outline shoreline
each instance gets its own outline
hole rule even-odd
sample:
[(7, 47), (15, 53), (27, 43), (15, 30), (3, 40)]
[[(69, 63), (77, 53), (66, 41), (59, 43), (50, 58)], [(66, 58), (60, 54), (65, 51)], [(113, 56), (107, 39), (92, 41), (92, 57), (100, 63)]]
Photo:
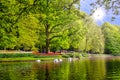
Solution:
[(28, 57), (24, 57), (22, 58), (0, 58), (0, 62), (31, 62), (39, 60), (44, 61), (51, 61), (55, 59), (56, 58), (34, 58)]
[[(44, 55), (44, 58), (40, 58), (28, 57), (22, 57), (8, 58), (0, 58), (0, 63), (5, 62), (34, 62), (38, 60), (45, 61), (53, 61), (55, 59), (67, 59), (69, 58), (65, 58), (61, 56), (62, 57), (45, 57)], [(81, 57), (81, 59), (79, 60), (86, 58), (92, 59), (93, 57), (93, 59), (96, 58), (101, 58), (110, 59), (115, 58), (120, 59), (120, 56), (117, 56), (105, 54), (89, 54), (88, 57)]]

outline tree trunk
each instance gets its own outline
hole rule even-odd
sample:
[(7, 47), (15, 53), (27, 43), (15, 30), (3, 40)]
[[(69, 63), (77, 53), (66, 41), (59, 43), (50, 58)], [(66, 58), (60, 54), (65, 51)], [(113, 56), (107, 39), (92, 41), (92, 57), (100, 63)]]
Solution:
[(49, 43), (50, 45), (49, 40), (49, 25), (46, 25), (46, 53), (50, 52), (49, 51)]
[(49, 39), (46, 38), (46, 53), (50, 52), (49, 51)]
[(87, 50), (87, 45), (88, 39), (86, 39), (85, 49), (84, 51), (86, 54)]

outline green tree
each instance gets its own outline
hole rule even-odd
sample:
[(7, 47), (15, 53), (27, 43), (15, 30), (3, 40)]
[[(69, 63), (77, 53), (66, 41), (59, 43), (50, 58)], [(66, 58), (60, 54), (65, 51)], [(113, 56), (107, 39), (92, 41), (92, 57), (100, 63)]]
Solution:
[(18, 32), (19, 36), (18, 34), (17, 39), (16, 49), (33, 50), (35, 50), (35, 46), (38, 41), (38, 35), (39, 27), (37, 27), (41, 25), (39, 25), (39, 21), (36, 19), (35, 15), (31, 14), (26, 16), (25, 16), (18, 20), (20, 21), (17, 23), (18, 28)]
[(38, 22), (32, 14), (30, 14), (30, 11), (33, 6), (34, 1), (30, 0), (25, 0), (27, 1), (23, 0), (24, 1), (18, 0), (1, 0), (0, 3), (1, 11), (0, 16), (1, 20), (0, 21), (1, 35), (0, 39), (1, 41), (0, 45), (2, 48), (0, 49), (7, 49), (5, 48), (10, 49), (17, 49), (26, 48), (24, 49), (29, 50), (33, 48), (34, 48), (35, 43), (37, 39), (36, 32), (36, 30), (35, 29), (38, 23)]
[(75, 20), (79, 19), (77, 15), (78, 9), (75, 9), (77, 8), (73, 5), (76, 4), (76, 5), (79, 4), (79, 0), (65, 0), (67, 1), (62, 0), (64, 1), (58, 0), (51, 1), (47, 0), (42, 0), (35, 3), (38, 5), (42, 5), (37, 8), (39, 9), (35, 11), (40, 11), (39, 15), (40, 13), (40, 15), (39, 19), (43, 26), (42, 31), (41, 30), (42, 36), (40, 36), (44, 38), (45, 45), (46, 51), (47, 54), (49, 51), (51, 46), (53, 47), (57, 46), (52, 44), (58, 43), (57, 44), (58, 46), (60, 42), (60, 48), (61, 46), (67, 48), (68, 48), (68, 44), (67, 41), (68, 41), (67, 37), (64, 36), (67, 36), (68, 29), (69, 29), (75, 25), (70, 26), (70, 24), (74, 22)]
[(69, 40), (70, 48), (74, 50), (79, 51), (81, 41), (84, 37), (87, 30), (86, 29), (84, 25), (84, 21), (83, 20), (79, 20), (74, 23), (77, 25), (72, 27), (74, 28), (69, 29), (69, 33), (68, 37), (69, 35)]
[(118, 53), (120, 52), (120, 46), (119, 48), (120, 44), (119, 46), (120, 42), (120, 28), (118, 26), (112, 25), (109, 23), (107, 22), (103, 24), (102, 29), (104, 34), (105, 40), (105, 53), (113, 54)]
[(6, 0), (1, 0), (0, 3), (0, 49), (14, 49), (14, 48), (16, 44), (16, 39), (18, 39), (14, 36), (16, 35), (15, 32), (16, 31), (14, 27), (13, 25), (12, 27), (12, 23), (15, 18), (15, 16), (10, 16), (13, 15), (16, 11), (14, 7), (15, 6), (11, 4), (14, 4), (14, 0), (13, 2), (9, 1), (9, 2)]
[[(93, 24), (88, 27), (89, 23), (87, 23), (92, 21), (88, 19), (85, 18), (90, 17), (85, 14), (78, 9), (79, 8), (80, 0), (65, 0), (67, 1), (61, 0), (35, 0), (1, 0), (0, 3), (1, 10), (0, 17), (1, 18), (0, 23), (0, 33), (1, 31), (0, 38), (0, 43), (1, 49), (17, 49), (32, 50), (38, 48), (42, 51), (45, 49), (47, 54), (51, 49), (53, 51), (63, 49), (73, 48), (78, 50), (82, 47), (80, 46), (83, 40), (85, 47), (86, 48), (82, 48), (86, 51), (92, 50), (96, 52), (100, 52), (100, 46), (103, 50), (103, 42), (104, 40), (101, 35), (101, 29), (94, 26), (96, 25)], [(97, 31), (91, 32), (93, 30), (91, 29), (98, 30), (98, 33)], [(96, 34), (95, 37), (91, 36), (95, 34)], [(89, 40), (89, 41), (86, 40), (90, 39)], [(101, 41), (102, 45), (100, 43)], [(83, 24), (88, 24), (86, 25)], [(93, 46), (98, 46), (96, 47)]]
[(93, 53), (103, 53), (104, 51), (104, 36), (101, 30), (101, 26), (100, 28), (91, 18), (88, 17), (84, 20), (88, 22), (84, 22), (87, 24), (85, 25), (84, 25), (86, 29), (85, 35), (84, 35), (82, 40), (81, 41), (80, 46), (80, 50), (85, 52), (89, 52), (89, 51)]

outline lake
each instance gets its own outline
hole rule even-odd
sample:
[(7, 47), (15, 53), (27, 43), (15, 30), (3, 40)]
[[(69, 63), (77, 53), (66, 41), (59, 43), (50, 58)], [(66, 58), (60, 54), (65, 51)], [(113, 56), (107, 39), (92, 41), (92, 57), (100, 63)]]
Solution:
[(39, 63), (37, 62), (4, 62), (0, 63), (0, 80), (120, 80), (120, 59), (118, 58), (112, 58), (108, 59), (100, 58), (90, 58), (88, 59), (82, 59), (70, 62), (66, 60), (63, 60), (65, 61), (59, 63), (55, 63), (52, 61), (44, 61)]

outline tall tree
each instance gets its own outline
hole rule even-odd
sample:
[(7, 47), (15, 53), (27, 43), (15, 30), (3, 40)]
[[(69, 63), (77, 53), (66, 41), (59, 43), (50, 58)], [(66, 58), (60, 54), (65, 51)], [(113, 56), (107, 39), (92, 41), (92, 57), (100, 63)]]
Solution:
[[(26, 46), (28, 46), (28, 44), (30, 48), (30, 44), (32, 48), (34, 43), (35, 45), (35, 39), (38, 40), (34, 37), (36, 36), (35, 33), (36, 32), (34, 28), (37, 24), (37, 23), (30, 13), (32, 6), (33, 8), (34, 1), (30, 0), (25, 0), (27, 1), (23, 0), (22, 1), (20, 0), (1, 0), (0, 3), (1, 11), (0, 15), (1, 21), (0, 19), (1, 26), (0, 24), (1, 32), (1, 45), (3, 48), (12, 49), (18, 49), (15, 47), (22, 44), (23, 46), (21, 47)], [(22, 33), (22, 37), (21, 39), (21, 35)], [(33, 19), (34, 21), (34, 22), (32, 21)], [(23, 33), (20, 32), (22, 31)], [(29, 31), (28, 29), (29, 27)], [(24, 36), (23, 34), (24, 32)], [(29, 19), (31, 20), (28, 20)], [(26, 40), (28, 41), (25, 41)]]
[(17, 39), (17, 43), (15, 47), (15, 49), (31, 50), (34, 50), (38, 48), (35, 48), (35, 46), (38, 41), (38, 35), (39, 27), (37, 27), (41, 25), (39, 25), (39, 21), (36, 19), (35, 15), (31, 14), (30, 14), (26, 16), (25, 16), (18, 20), (20, 21), (15, 25), (18, 26), (18, 32)]
[[(79, 19), (77, 15), (78, 10), (76, 8), (74, 5), (75, 3), (76, 5), (79, 4), (79, 0), (65, 0), (67, 1), (61, 0), (63, 1), (59, 0), (53, 0), (55, 1), (51, 0), (52, 1), (48, 0), (42, 0), (37, 2), (36, 0), (36, 5), (42, 5), (40, 6), (39, 6), (37, 11), (40, 11), (39, 15), (40, 13), (39, 21), (40, 19), (40, 21), (43, 25), (42, 31), (40, 31), (44, 34), (41, 34), (46, 36), (44, 36), (45, 40), (44, 38), (45, 43), (46, 53), (48, 53), (50, 49), (50, 47), (52, 44), (53, 43), (57, 40), (55, 39), (60, 39), (60, 37), (64, 37), (63, 40), (65, 37), (64, 38), (65, 35), (63, 34), (66, 34), (68, 30), (68, 29), (72, 27), (70, 24), (74, 22), (75, 20)], [(60, 41), (63, 42), (64, 44), (64, 41)]]
[(0, 45), (1, 49), (13, 49), (15, 46), (16, 42), (15, 31), (16, 31), (14, 27), (13, 25), (12, 27), (12, 23), (16, 17), (14, 16), (10, 16), (12, 15), (18, 10), (15, 10), (14, 5), (11, 4), (14, 4), (14, 1), (11, 2), (10, 0), (9, 2), (6, 0), (1, 0), (0, 3)]
[(119, 48), (120, 44), (120, 28), (118, 26), (112, 25), (109, 23), (107, 22), (103, 24), (102, 28), (103, 34), (104, 32), (105, 42), (105, 53), (112, 54), (118, 54), (120, 51), (120, 46)]
[(81, 39), (80, 48), (81, 50), (87, 52), (89, 51), (93, 53), (104, 53), (104, 36), (101, 30), (101, 27), (100, 27), (96, 24), (95, 23), (91, 18), (87, 17), (86, 21), (87, 20), (88, 21), (85, 26), (86, 28), (86, 32), (82, 40)]

